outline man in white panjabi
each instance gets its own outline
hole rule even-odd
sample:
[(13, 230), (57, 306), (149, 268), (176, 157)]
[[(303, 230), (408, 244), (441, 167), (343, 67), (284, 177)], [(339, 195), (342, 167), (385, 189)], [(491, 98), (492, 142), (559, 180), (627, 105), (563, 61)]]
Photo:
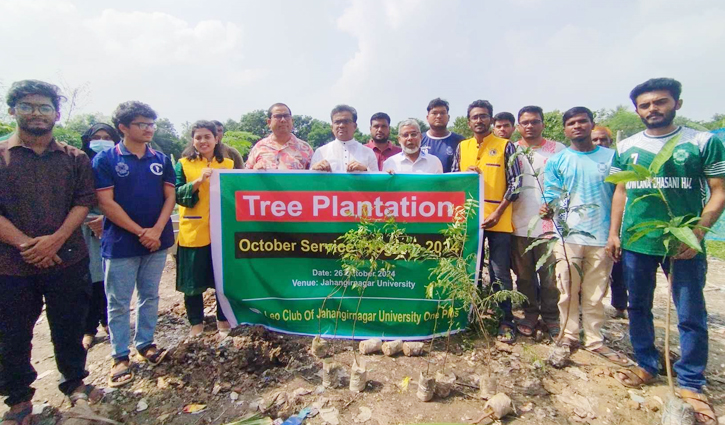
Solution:
[(354, 133), (357, 127), (357, 112), (353, 107), (346, 105), (338, 105), (331, 111), (332, 129), (335, 139), (315, 151), (311, 161), (313, 170), (331, 172), (374, 172), (378, 171), (377, 159), (373, 150), (354, 139)]

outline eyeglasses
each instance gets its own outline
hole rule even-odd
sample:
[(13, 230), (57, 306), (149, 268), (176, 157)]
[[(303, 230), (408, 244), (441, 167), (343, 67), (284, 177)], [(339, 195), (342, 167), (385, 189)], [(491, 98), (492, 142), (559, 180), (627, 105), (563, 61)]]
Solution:
[(134, 125), (138, 127), (140, 130), (155, 129), (156, 129), (156, 123), (136, 122), (131, 122), (130, 125)]
[(542, 121), (540, 120), (529, 120), (531, 121), (527, 121), (519, 122), (519, 123), (522, 127), (533, 126), (542, 124)]
[(272, 118), (279, 120), (286, 119), (284, 120), (289, 120), (291, 119), (291, 115), (289, 114), (276, 114), (272, 115)]
[(339, 126), (352, 124), (354, 120), (350, 119), (341, 119), (343, 120), (339, 120), (333, 121), (333, 124)]
[(22, 103), (18, 103), (14, 108), (17, 112), (23, 115), (27, 115), (32, 113), (37, 110), (40, 114), (45, 115), (49, 115), (55, 112), (55, 108), (53, 106), (46, 104), (36, 105), (38, 104)]

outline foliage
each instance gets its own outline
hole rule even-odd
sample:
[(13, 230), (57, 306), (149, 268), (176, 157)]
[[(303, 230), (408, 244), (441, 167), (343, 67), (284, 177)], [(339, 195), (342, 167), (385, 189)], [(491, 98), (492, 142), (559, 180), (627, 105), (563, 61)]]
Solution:
[(5, 122), (0, 122), (0, 136), (4, 136), (11, 133), (15, 130), (14, 122), (10, 124), (4, 123)]
[(595, 115), (595, 121), (599, 124), (608, 127), (613, 133), (615, 137), (618, 131), (622, 131), (622, 139), (629, 137), (645, 129), (646, 128), (641, 119), (637, 114), (624, 105), (620, 105), (612, 110), (607, 110), (603, 109), (598, 111)]
[(315, 149), (321, 146), (330, 141), (334, 139), (332, 132), (330, 124), (318, 120), (314, 120), (311, 125), (306, 141)]
[(544, 138), (551, 140), (558, 141), (568, 146), (569, 142), (564, 134), (564, 128), (562, 120), (563, 118), (563, 113), (558, 110), (547, 112), (544, 113), (544, 129), (542, 134)]
[(238, 130), (248, 132), (256, 135), (260, 138), (264, 137), (268, 134), (267, 119), (267, 111), (259, 109), (247, 113), (242, 116), (239, 123)]
[(87, 114), (78, 114), (69, 119), (64, 125), (65, 128), (81, 135), (89, 128), (95, 124), (102, 122), (103, 123), (107, 123), (110, 125), (111, 121), (110, 117), (106, 117), (99, 113), (91, 114), (85, 113)]
[(255, 142), (259, 140), (259, 136), (245, 131), (228, 131), (224, 133), (223, 143), (236, 149), (237, 149), (242, 156), (246, 156)]
[(706, 249), (709, 255), (713, 256), (722, 260), (725, 260), (725, 242), (721, 241), (708, 240), (706, 243)]
[(182, 153), (186, 146), (182, 140), (179, 137), (172, 123), (166, 118), (161, 118), (155, 121), (157, 128), (152, 140), (152, 146), (164, 153), (168, 155), (173, 155), (177, 158), (180, 158)]
[(81, 138), (81, 134), (76, 132), (61, 125), (56, 125), (53, 129), (53, 135), (56, 141), (63, 142), (80, 149), (82, 146)]
[(455, 117), (452, 127), (449, 127), (449, 130), (465, 137), (465, 138), (469, 138), (473, 137), (473, 132), (469, 127), (467, 118), (464, 116)]

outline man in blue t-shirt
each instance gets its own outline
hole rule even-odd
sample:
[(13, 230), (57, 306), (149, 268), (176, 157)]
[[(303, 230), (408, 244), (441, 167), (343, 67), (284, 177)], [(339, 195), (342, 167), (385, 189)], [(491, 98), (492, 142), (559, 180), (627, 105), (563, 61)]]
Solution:
[(174, 239), (170, 216), (175, 204), (175, 174), (169, 158), (148, 146), (154, 135), (156, 114), (149, 106), (140, 102), (133, 101), (120, 104), (114, 113), (113, 124), (123, 135), (123, 141), (112, 148), (99, 153), (92, 161), (100, 207), (105, 216), (101, 248), (104, 264), (113, 364), (108, 382), (112, 388), (130, 383), (134, 376), (130, 366), (130, 302), (135, 287), (138, 294), (135, 340), (135, 347), (141, 359), (155, 365), (161, 362), (167, 351), (154, 345), (154, 334), (158, 316), (158, 289), (165, 263), (167, 249), (173, 245)]
[(421, 150), (427, 154), (432, 154), (439, 158), (443, 166), (443, 173), (451, 172), (452, 163), (459, 143), (465, 138), (461, 135), (448, 131), (447, 127), (449, 120), (449, 103), (443, 99), (437, 98), (430, 101), (427, 108), (427, 120), (430, 128), (423, 137), (421, 143)]
[[(603, 300), (608, 291), (610, 274), (613, 262), (604, 249), (607, 243), (614, 185), (604, 181), (608, 175), (614, 151), (593, 144), (591, 135), (594, 124), (592, 111), (583, 107), (574, 107), (563, 114), (564, 133), (571, 142), (571, 146), (557, 153), (546, 162), (544, 173), (544, 187), (542, 212), (555, 223), (557, 237), (564, 236), (557, 243), (555, 250), (556, 259), (555, 274), (560, 292), (559, 307), (562, 334), (559, 341), (558, 356), (567, 357), (579, 343), (579, 308), (580, 298), (586, 350), (623, 367), (631, 362), (625, 355), (606, 346), (601, 329), (606, 319)], [(558, 210), (558, 216), (550, 217), (555, 206)]]

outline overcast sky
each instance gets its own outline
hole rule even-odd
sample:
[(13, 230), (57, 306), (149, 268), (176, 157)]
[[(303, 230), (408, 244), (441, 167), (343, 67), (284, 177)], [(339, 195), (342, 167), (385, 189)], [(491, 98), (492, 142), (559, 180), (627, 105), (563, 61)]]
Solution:
[(91, 91), (82, 112), (110, 114), (118, 103), (128, 100), (142, 100), (176, 124), (199, 119), (239, 119), (243, 113), (285, 101), (295, 114), (304, 114), (328, 121), (331, 107), (344, 102), (358, 108), (362, 130), (366, 129), (369, 116), (378, 111), (388, 112), (395, 123), (407, 117), (425, 117), (427, 101), (439, 96), (451, 102), (451, 116), (464, 115), (468, 104), (475, 99), (489, 99), (497, 112), (534, 104), (550, 110), (582, 105), (595, 110), (629, 103), (629, 90), (650, 77), (672, 76), (684, 83), (682, 115), (706, 121), (715, 113), (725, 113), (725, 0), (431, 0), (279, 0), (275, 1), (203, 0), (125, 1), (73, 0), (0, 0), (0, 83), (6, 88), (15, 80), (33, 78), (76, 86), (88, 83)]

